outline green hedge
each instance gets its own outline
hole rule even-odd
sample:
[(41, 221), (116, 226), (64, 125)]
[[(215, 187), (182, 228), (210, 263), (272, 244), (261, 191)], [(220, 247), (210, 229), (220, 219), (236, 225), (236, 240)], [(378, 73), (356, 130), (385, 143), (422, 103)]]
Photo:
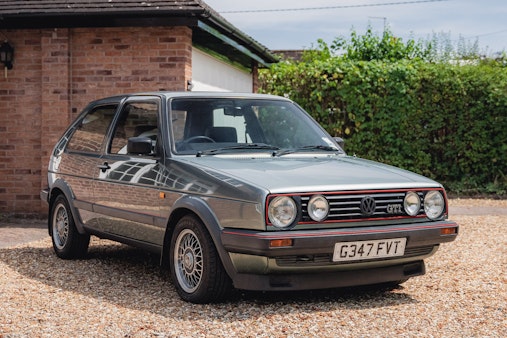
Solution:
[(507, 163), (507, 68), (499, 63), (472, 65), (435, 64), (407, 60), (394, 62), (372, 61), (349, 61), (338, 58), (308, 63), (282, 62), (260, 73), (261, 92), (288, 96), (310, 113), (331, 135), (344, 137), (347, 153), (401, 167), (438, 180), (452, 192), (462, 194), (493, 193), (505, 196), (507, 189), (506, 167)]

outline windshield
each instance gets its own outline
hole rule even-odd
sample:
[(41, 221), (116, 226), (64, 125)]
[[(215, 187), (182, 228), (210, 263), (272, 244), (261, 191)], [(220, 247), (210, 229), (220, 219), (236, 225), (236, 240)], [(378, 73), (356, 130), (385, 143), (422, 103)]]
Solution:
[(323, 131), (318, 124), (296, 105), (289, 101), (260, 99), (201, 98), (178, 98), (170, 100), (170, 110), (172, 125), (173, 151), (179, 154), (215, 154), (223, 152), (257, 152), (261, 151), (272, 152), (274, 156), (278, 150), (280, 154), (297, 151), (340, 151), (328, 134)]

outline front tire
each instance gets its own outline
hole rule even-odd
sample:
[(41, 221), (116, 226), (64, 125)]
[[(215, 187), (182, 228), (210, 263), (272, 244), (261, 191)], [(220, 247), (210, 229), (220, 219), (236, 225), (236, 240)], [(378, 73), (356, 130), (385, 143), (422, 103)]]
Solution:
[(75, 225), (73, 216), (67, 200), (63, 195), (58, 195), (52, 204), (50, 212), (50, 226), (53, 248), (57, 256), (63, 259), (70, 259), (81, 258), (86, 255), (88, 248), (90, 239), (90, 235), (83, 235), (78, 232)]
[(204, 303), (217, 302), (223, 300), (231, 287), (231, 281), (224, 269), (211, 237), (200, 220), (191, 215), (183, 217), (177, 224), (172, 237), (170, 249), (170, 267), (172, 280), (179, 295), (183, 300), (194, 303)]

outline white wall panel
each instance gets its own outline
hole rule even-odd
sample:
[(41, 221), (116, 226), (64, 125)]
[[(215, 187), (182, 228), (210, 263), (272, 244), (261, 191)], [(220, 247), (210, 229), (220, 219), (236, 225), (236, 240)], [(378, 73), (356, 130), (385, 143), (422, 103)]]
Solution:
[(215, 58), (193, 47), (192, 58), (192, 82), (193, 86), (192, 91), (218, 91), (251, 92), (253, 91), (253, 83), (252, 74), (241, 70), (233, 66)]

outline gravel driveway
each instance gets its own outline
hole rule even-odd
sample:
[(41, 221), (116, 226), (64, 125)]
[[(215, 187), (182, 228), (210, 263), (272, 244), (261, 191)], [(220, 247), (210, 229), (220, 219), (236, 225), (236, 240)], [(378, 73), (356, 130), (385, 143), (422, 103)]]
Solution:
[[(455, 242), (442, 245), (436, 255), (427, 260), (427, 274), (410, 280), (394, 291), (363, 288), (291, 293), (239, 293), (227, 303), (208, 305), (196, 305), (183, 302), (178, 297), (169, 278), (161, 275), (155, 257), (124, 245), (93, 238), (88, 259), (75, 261), (60, 260), (53, 254), (49, 237), (33, 242), (0, 249), (0, 337), (217, 337), (221, 336), (272, 337), (507, 337), (507, 213), (507, 201), (463, 200), (451, 200), (451, 218), (460, 224), (460, 234)], [(479, 206), (501, 211), (489, 216), (472, 212)], [(471, 212), (453, 213), (453, 208)]]

